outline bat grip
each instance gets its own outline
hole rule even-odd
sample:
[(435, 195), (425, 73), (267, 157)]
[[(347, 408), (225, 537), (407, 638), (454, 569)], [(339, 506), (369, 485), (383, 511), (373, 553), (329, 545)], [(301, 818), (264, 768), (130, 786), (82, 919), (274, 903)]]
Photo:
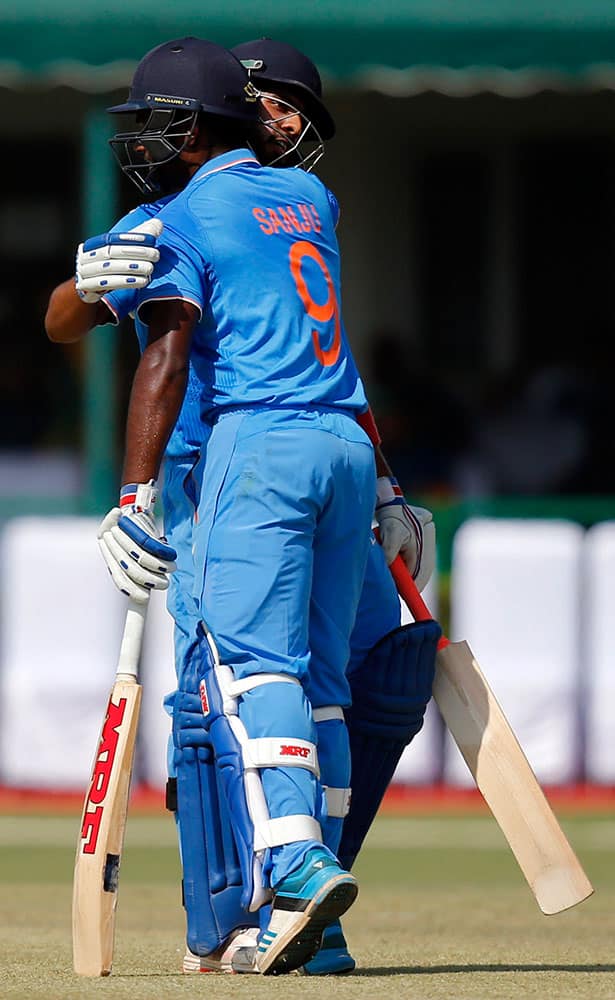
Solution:
[(137, 674), (148, 602), (144, 603), (138, 603), (131, 600), (129, 602), (119, 655), (117, 671), (118, 678), (124, 677), (136, 679)]
[[(424, 601), (410, 573), (401, 556), (398, 554), (389, 567), (394, 579), (398, 592), (406, 604), (413, 617), (417, 621), (432, 620), (433, 616)], [(438, 648), (443, 648), (449, 644), (449, 640), (446, 636), (442, 635), (438, 643)]]

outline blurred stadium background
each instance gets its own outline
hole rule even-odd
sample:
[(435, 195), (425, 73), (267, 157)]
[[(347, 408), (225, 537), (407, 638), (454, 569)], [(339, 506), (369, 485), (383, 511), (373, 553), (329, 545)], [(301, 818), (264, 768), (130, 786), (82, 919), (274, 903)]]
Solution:
[[(322, 70), (326, 98), (339, 127), (318, 172), (340, 198), (345, 319), (392, 464), (408, 495), (436, 511), (440, 566), (429, 597), (454, 638), (469, 637), (541, 780), (552, 788), (598, 788), (615, 797), (614, 725), (615, 657), (610, 627), (615, 599), (615, 412), (609, 351), (615, 320), (615, 10), (610, 0), (562, 0), (556, 5), (523, 0), (344, 0), (176, 1), (108, 0), (101, 4), (62, 0), (25, 0), (0, 6), (0, 139), (4, 181), (0, 194), (0, 321), (4, 335), (0, 396), (0, 787), (67, 792), (83, 789), (119, 643), (123, 607), (110, 586), (95, 547), (95, 524), (116, 498), (123, 417), (138, 348), (129, 327), (99, 329), (83, 345), (61, 348), (46, 341), (42, 321), (50, 289), (70, 274), (79, 239), (102, 231), (136, 199), (111, 159), (104, 108), (122, 98), (135, 63), (145, 51), (167, 38), (196, 33), (229, 46), (262, 35), (283, 39), (307, 51)], [(159, 697), (172, 686), (170, 629), (163, 603), (153, 613), (143, 665), (146, 704), (138, 765), (138, 782), (158, 790), (164, 781), (164, 721)], [(434, 712), (399, 768), (399, 787), (465, 789), (468, 779)]]

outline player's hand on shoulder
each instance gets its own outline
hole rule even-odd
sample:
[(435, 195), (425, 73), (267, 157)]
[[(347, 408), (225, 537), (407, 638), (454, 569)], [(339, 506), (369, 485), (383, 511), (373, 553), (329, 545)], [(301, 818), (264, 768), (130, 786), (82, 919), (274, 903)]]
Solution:
[(387, 563), (391, 564), (397, 555), (401, 555), (419, 590), (422, 591), (429, 581), (435, 568), (436, 560), (436, 536), (432, 513), (425, 508), (408, 505), (396, 480), (392, 477), (382, 476), (377, 479), (377, 497), (375, 514)]
[(157, 218), (153, 218), (126, 232), (105, 233), (87, 240), (78, 247), (76, 257), (76, 289), (81, 299), (88, 303), (97, 303), (106, 292), (121, 289), (137, 289), (145, 287), (150, 282), (155, 264), (161, 255), (155, 243), (163, 231), (163, 223)]
[(137, 602), (146, 602), (152, 590), (167, 590), (169, 583), (169, 574), (175, 570), (176, 552), (159, 532), (154, 515), (154, 506), (156, 498), (156, 485), (153, 480), (146, 484), (132, 484), (122, 487), (119, 507), (114, 507), (106, 516), (98, 529), (98, 543), (104, 560), (115, 584), (119, 590)]

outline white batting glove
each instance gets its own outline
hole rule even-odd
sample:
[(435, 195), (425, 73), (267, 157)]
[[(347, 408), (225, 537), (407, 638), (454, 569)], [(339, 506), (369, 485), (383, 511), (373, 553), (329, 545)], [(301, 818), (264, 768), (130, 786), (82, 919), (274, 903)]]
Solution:
[(78, 247), (76, 257), (76, 274), (75, 279), (77, 293), (84, 302), (97, 303), (106, 292), (119, 289), (144, 287), (150, 282), (154, 265), (159, 259), (160, 253), (156, 246), (156, 241), (163, 231), (163, 223), (155, 217), (124, 233), (107, 233), (88, 239)]
[(432, 513), (425, 508), (408, 505), (395, 477), (378, 477), (377, 482), (377, 498), (375, 515), (379, 528), (381, 541), (387, 562), (390, 565), (399, 553), (416, 583), (417, 590), (422, 591), (429, 581), (435, 568), (436, 558), (436, 536)]
[(156, 499), (156, 484), (153, 480), (146, 484), (132, 484), (122, 487), (120, 495), (120, 506), (112, 509), (103, 520), (98, 531), (98, 543), (104, 560), (115, 584), (120, 591), (137, 602), (146, 603), (152, 590), (166, 590), (169, 585), (169, 574), (175, 570), (177, 553), (159, 533), (154, 517), (153, 510)]

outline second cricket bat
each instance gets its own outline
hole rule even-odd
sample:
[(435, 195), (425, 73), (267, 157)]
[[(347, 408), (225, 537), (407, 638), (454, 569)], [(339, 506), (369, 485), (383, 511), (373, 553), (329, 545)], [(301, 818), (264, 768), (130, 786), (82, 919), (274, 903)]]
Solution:
[(74, 870), (72, 920), (74, 971), (80, 975), (93, 977), (110, 975), (112, 964), (120, 861), (122, 853), (142, 689), (137, 680), (137, 672), (147, 605), (131, 602), (128, 609), (116, 676), (103, 722), (83, 811)]
[[(506, 838), (543, 914), (554, 914), (573, 906), (590, 896), (594, 890), (550, 806), (526, 757), (467, 643), (463, 641), (453, 643), (443, 636), (438, 647), (433, 695), (443, 718), (477, 785)], [(416, 621), (432, 618), (402, 559), (398, 555), (391, 568), (398, 590)]]

